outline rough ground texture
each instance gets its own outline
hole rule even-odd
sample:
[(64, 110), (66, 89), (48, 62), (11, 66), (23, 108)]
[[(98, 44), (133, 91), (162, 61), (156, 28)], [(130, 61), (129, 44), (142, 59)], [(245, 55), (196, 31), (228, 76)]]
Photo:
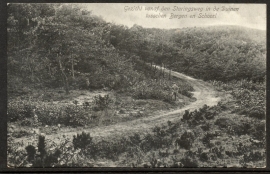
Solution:
[[(86, 132), (90, 133), (92, 137), (99, 138), (103, 138), (113, 136), (111, 135), (121, 136), (130, 134), (134, 132), (145, 132), (149, 130), (155, 126), (160, 124), (165, 123), (169, 120), (172, 121), (182, 116), (185, 110), (193, 110), (201, 108), (205, 104), (209, 106), (216, 105), (221, 98), (217, 96), (217, 92), (212, 88), (210, 84), (193, 78), (177, 72), (171, 71), (171, 75), (181, 79), (185, 79), (187, 81), (193, 86), (194, 90), (193, 94), (196, 99), (196, 101), (188, 105), (183, 108), (171, 111), (163, 111), (151, 116), (130, 121), (122, 122), (117, 124), (106, 126), (91, 128), (82, 129)], [(64, 135), (68, 138), (72, 138), (73, 136), (77, 134), (78, 130), (63, 129), (60, 129), (58, 133), (50, 135), (46, 135), (46, 139), (50, 139), (56, 141)], [(165, 69), (166, 72), (170, 71)]]

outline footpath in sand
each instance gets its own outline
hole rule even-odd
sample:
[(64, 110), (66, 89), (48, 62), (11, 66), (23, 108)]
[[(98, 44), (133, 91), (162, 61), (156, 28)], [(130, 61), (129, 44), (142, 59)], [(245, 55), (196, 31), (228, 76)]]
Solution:
[[(103, 138), (115, 136), (122, 136), (131, 134), (136, 132), (138, 133), (142, 133), (146, 132), (155, 126), (160, 124), (165, 123), (169, 120), (172, 121), (175, 119), (179, 119), (183, 114), (185, 110), (190, 110), (190, 111), (201, 108), (205, 104), (209, 106), (216, 105), (221, 98), (217, 96), (217, 92), (213, 88), (211, 85), (201, 80), (198, 80), (193, 78), (177, 72), (171, 71), (171, 75), (181, 79), (185, 80), (193, 86), (194, 90), (193, 94), (196, 99), (196, 101), (188, 105), (183, 108), (167, 112), (166, 111), (162, 111), (159, 113), (151, 116), (130, 121), (123, 122), (112, 125), (98, 127), (92, 128), (87, 128), (83, 129), (86, 133), (90, 133), (91, 136), (97, 138)], [(64, 134), (67, 138), (71, 138), (79, 132), (75, 131), (62, 130), (60, 129), (58, 133), (50, 135), (46, 135), (46, 139), (49, 139), (54, 141), (58, 139), (59, 140)], [(165, 69), (165, 72), (169, 73), (169, 70)]]
[[(196, 99), (196, 101), (189, 104), (182, 108), (171, 111), (164, 111), (154, 112), (156, 113), (147, 117), (141, 118), (134, 120), (122, 122), (116, 124), (91, 128), (83, 128), (71, 129), (63, 128), (59, 129), (57, 133), (55, 134), (46, 135), (46, 140), (50, 140), (57, 144), (63, 139), (63, 134), (67, 138), (72, 139), (74, 135), (83, 131), (89, 134), (96, 139), (105, 139), (113, 137), (120, 137), (128, 135), (132, 135), (134, 133), (146, 133), (155, 126), (160, 125), (169, 121), (173, 121), (182, 117), (186, 109), (192, 111), (200, 108), (205, 104), (209, 106), (215, 105), (222, 99), (218, 96), (218, 92), (213, 89), (212, 85), (201, 80), (196, 79), (174, 71), (171, 71), (171, 75), (177, 78), (182, 79), (191, 84), (194, 88), (193, 95)], [(33, 142), (33, 138), (18, 138), (13, 140), (16, 142), (24, 141), (25, 145), (29, 142)], [(165, 73), (169, 73), (169, 69), (165, 69)], [(160, 69), (161, 67), (156, 66)]]

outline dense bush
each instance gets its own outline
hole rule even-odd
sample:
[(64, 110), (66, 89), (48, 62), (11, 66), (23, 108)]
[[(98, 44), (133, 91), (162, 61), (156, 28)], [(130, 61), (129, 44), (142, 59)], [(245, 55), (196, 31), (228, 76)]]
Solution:
[(263, 159), (265, 155), (265, 154), (262, 153), (258, 151), (253, 152), (255, 151), (252, 151), (248, 154), (244, 154), (244, 156), (243, 157), (245, 162), (251, 162), (249, 161), (255, 162), (256, 161), (263, 160)]
[(263, 141), (266, 139), (266, 126), (265, 122), (252, 122), (254, 123), (250, 125), (252, 125), (252, 129), (251, 127), (249, 134), (250, 133), (252, 137), (258, 140)]
[(230, 131), (227, 133), (240, 136), (242, 135), (246, 135), (244, 134), (250, 135), (251, 133), (251, 129), (253, 125), (252, 126), (252, 122), (244, 120), (240, 120), (242, 121), (238, 124), (234, 123), (236, 124), (230, 125), (230, 128), (228, 130)]
[(39, 110), (38, 108), (36, 112), (40, 122), (44, 125), (53, 125), (62, 124), (68, 126), (73, 126), (73, 127), (86, 125), (88, 123), (89, 119), (89, 109), (82, 106), (71, 105), (67, 105), (59, 106), (53, 105), (43, 104)]
[(185, 112), (183, 116), (182, 121), (186, 121), (190, 126), (195, 126), (206, 123), (206, 119), (207, 120), (213, 119), (215, 115), (216, 115), (218, 111), (217, 111), (216, 107), (210, 107), (206, 105), (203, 106), (203, 107), (198, 110), (197, 109), (191, 112), (189, 110), (185, 110)]
[(192, 115), (190, 114), (189, 110), (185, 110), (185, 112), (183, 116), (182, 120), (186, 121), (190, 120)]
[(215, 125), (219, 126), (219, 128), (224, 129), (228, 128), (229, 126), (233, 126), (235, 124), (231, 119), (227, 118), (219, 118), (215, 121)]
[(34, 113), (36, 114), (38, 118), (38, 122), (43, 125), (55, 125), (62, 124), (68, 126), (83, 126), (89, 123), (90, 119), (91, 112), (92, 112), (90, 107), (81, 106), (77, 105), (70, 104), (64, 105), (59, 104), (57, 105), (49, 103), (43, 102), (29, 102), (13, 101), (9, 103), (8, 104), (8, 120), (10, 121), (21, 120), (21, 125), (29, 126), (29, 125), (33, 123), (33, 117)]
[(15, 121), (20, 120), (24, 118), (28, 118), (33, 116), (33, 112), (34, 107), (31, 103), (30, 101), (22, 100), (16, 100), (18, 101), (13, 100), (11, 101), (9, 101), (8, 104), (7, 117), (8, 121)]
[(46, 144), (45, 143), (45, 136), (41, 136), (41, 134), (38, 138), (38, 152), (39, 152), (41, 157), (44, 157), (46, 154), (47, 153), (45, 149)]
[[(232, 111), (242, 115), (247, 115), (247, 116), (259, 119), (265, 119), (266, 101), (266, 81), (261, 82), (257, 82), (245, 80), (240, 80), (238, 81), (235, 80), (225, 83), (217, 81), (214, 81), (211, 83), (219, 89), (229, 90), (231, 94), (236, 101), (237, 107), (233, 108), (230, 108)], [(228, 87), (231, 87), (231, 89), (228, 89)]]
[(149, 134), (145, 135), (143, 142), (142, 140), (140, 147), (141, 145), (142, 150), (146, 152), (152, 150), (150, 149), (155, 149), (161, 144), (157, 145), (159, 144), (156, 144), (155, 136), (154, 138), (151, 134), (147, 133)]
[(209, 160), (209, 158), (208, 153), (204, 152), (200, 154), (199, 157), (200, 161), (204, 162)]
[(27, 159), (29, 162), (33, 161), (36, 153), (36, 150), (34, 146), (30, 145), (28, 145), (25, 149), (27, 152)]
[(181, 94), (190, 98), (193, 96), (193, 93), (192, 93), (187, 90), (181, 90), (180, 92)]
[(70, 79), (71, 83), (70, 84), (73, 89), (90, 89), (90, 83), (88, 77), (84, 76), (86, 75), (81, 75), (79, 76), (78, 76), (75, 78), (71, 80)]
[(61, 123), (65, 125), (70, 125), (74, 127), (78, 126), (82, 126), (87, 125), (87, 122), (88, 124), (90, 117), (89, 119), (89, 115), (90, 114), (86, 113), (90, 111), (88, 109), (81, 106), (77, 106), (71, 105), (68, 107), (66, 107), (64, 111), (65, 117), (62, 119), (60, 120), (59, 118), (59, 123)]
[(190, 149), (191, 148), (193, 143), (195, 139), (194, 133), (190, 131), (186, 131), (179, 137), (181, 138), (177, 138), (175, 142), (175, 144), (182, 148), (186, 149)]
[[(126, 154), (130, 158), (134, 159), (139, 158), (142, 154), (150, 151), (159, 149), (163, 147), (170, 147), (171, 143), (174, 138), (173, 134), (179, 131), (180, 125), (175, 123), (168, 122), (168, 126), (155, 127), (152, 132), (144, 136), (137, 134), (132, 135), (126, 139), (115, 140), (111, 141), (97, 142), (92, 141), (92, 145), (87, 147), (83, 153), (89, 157), (95, 159), (99, 157), (105, 158), (113, 160), (117, 160), (120, 154)], [(224, 149), (211, 146), (215, 145), (210, 143), (210, 140), (214, 138), (216, 134), (209, 132), (203, 137), (202, 141), (207, 147), (211, 147), (211, 151), (207, 152), (202, 152), (197, 155), (197, 152), (188, 151), (187, 157), (180, 162), (181, 165), (177, 163), (171, 166), (184, 166), (187, 167), (199, 165), (196, 160), (196, 156), (198, 158), (200, 162), (212, 160), (222, 159)], [(59, 163), (53, 155), (53, 153), (48, 153), (46, 158), (42, 159), (36, 155), (36, 159), (33, 166), (72, 166), (82, 166), (83, 163), (69, 163), (64, 165), (60, 165)], [(251, 132), (260, 126), (264, 128), (264, 124), (258, 121), (254, 122), (256, 126), (251, 128), (248, 126), (249, 120), (238, 126), (240, 127), (243, 126), (243, 129), (249, 130)], [(237, 152), (233, 152), (229, 151), (225, 152), (233, 157), (246, 154), (249, 150), (241, 145)], [(170, 154), (166, 152), (166, 157), (163, 151), (159, 151), (160, 158), (166, 158), (170, 156)], [(187, 140), (179, 146), (183, 148), (187, 148), (186, 146), (192, 147), (191, 143), (187, 143)], [(189, 139), (187, 138), (183, 138), (185, 133), (178, 139)], [(158, 163), (155, 164), (155, 166), (163, 166), (163, 161), (161, 165), (157, 165)], [(217, 122), (221, 122), (219, 118)], [(238, 129), (242, 131), (242, 127)], [(73, 145), (73, 146), (75, 150), (75, 145)], [(248, 159), (252, 157), (246, 157)], [(196, 137), (193, 135), (194, 139)], [(200, 108), (198, 112), (201, 110)], [(68, 161), (68, 159), (64, 161)]]
[[(60, 158), (59, 158), (62, 152), (58, 149), (57, 149), (53, 152), (47, 152), (46, 148), (45, 137), (40, 135), (39, 134), (38, 144), (37, 148), (33, 146), (34, 145), (28, 145), (25, 149), (27, 153), (27, 156), (28, 164), (31, 164), (31, 167), (52, 167), (57, 164)], [(36, 150), (37, 149), (37, 152)]]
[[(79, 134), (73, 138), (71, 144), (60, 147), (66, 147), (67, 149), (60, 149), (58, 157), (56, 159), (55, 150), (49, 152), (45, 147), (45, 140), (38, 140), (43, 147), (38, 149), (38, 153), (36, 153), (33, 162), (28, 162), (34, 164), (31, 166), (51, 166), (68, 167), (91, 166), (93, 165), (86, 163), (84, 159), (88, 159), (95, 160), (101, 158), (115, 161), (120, 159), (124, 156), (132, 161), (133, 166), (156, 167), (195, 167), (199, 166), (204, 162), (208, 162), (219, 161), (223, 159), (225, 154), (231, 158), (235, 158), (246, 154), (246, 162), (251, 161), (259, 161), (260, 159), (264, 159), (264, 156), (250, 153), (253, 147), (262, 147), (263, 142), (255, 138), (250, 140), (252, 144), (243, 146), (241, 142), (235, 149), (226, 149), (218, 143), (213, 143), (217, 135), (217, 133), (210, 132), (209, 125), (209, 121), (199, 127), (208, 127), (202, 129), (209, 130), (202, 135), (202, 139), (196, 139), (197, 132), (202, 130), (200, 129), (194, 129), (195, 131), (186, 131), (179, 135), (183, 127), (187, 128), (190, 127), (179, 120), (175, 122), (168, 121), (167, 125), (158, 126), (154, 127), (152, 131), (146, 134), (136, 134), (136, 133), (126, 137), (120, 138), (115, 137), (110, 140), (98, 140), (92, 139), (89, 134), (83, 133)], [(227, 119), (221, 118), (216, 119), (216, 125), (219, 127), (229, 129), (235, 129), (231, 132), (235, 135), (240, 135), (246, 132), (255, 136), (265, 133), (264, 129), (264, 123), (257, 119), (253, 118), (249, 118), (248, 120), (240, 121), (238, 126), (236, 123), (230, 124), (230, 128), (226, 126), (233, 120), (226, 121)], [(199, 113), (205, 115), (214, 109), (212, 108), (204, 106), (195, 112), (195, 115)], [(197, 146), (200, 141), (206, 146), (201, 148), (201, 147), (194, 151), (194, 142)], [(149, 159), (147, 158), (152, 151), (156, 152), (156, 156)], [(174, 144), (179, 147), (185, 149), (177, 149), (177, 146), (172, 152), (170, 148)], [(168, 160), (172, 155), (178, 157), (174, 161)], [(191, 118), (195, 117), (192, 111)], [(143, 160), (149, 161), (146, 163), (142, 163)], [(44, 154), (42, 159), (40, 154)], [(77, 160), (83, 158), (81, 162)], [(45, 149), (44, 153), (41, 149)], [(31, 156), (31, 152), (27, 153)], [(215, 128), (215, 125), (210, 126)], [(186, 115), (190, 114), (188, 111)], [(28, 158), (33, 159), (33, 157)]]
[(80, 133), (82, 134), (78, 134), (75, 136), (74, 134), (73, 139), (73, 145), (75, 149), (81, 148), (79, 149), (84, 149), (88, 146), (92, 144), (92, 137), (91, 137), (89, 132), (88, 134), (84, 132)]
[(154, 99), (167, 101), (171, 101), (170, 94), (170, 92), (165, 89), (170, 87), (164, 83), (165, 84), (160, 85), (159, 83), (155, 82), (148, 83), (147, 81), (143, 81), (139, 83), (133, 88), (134, 94), (133, 92), (133, 97), (137, 99)]
[(184, 157), (186, 158), (182, 158), (180, 161), (183, 165), (183, 167), (190, 168), (194, 168), (198, 167), (198, 163), (196, 159), (188, 157)]
[(112, 99), (108, 96), (110, 95), (103, 95), (105, 96), (97, 95), (99, 96), (95, 96), (93, 101), (94, 105), (93, 110), (98, 111), (103, 110), (109, 107), (109, 104), (112, 103)]
[(207, 147), (212, 147), (213, 145), (210, 140), (212, 140), (215, 136), (216, 138), (216, 134), (215, 133), (207, 132), (206, 133), (203, 137), (202, 139), (202, 143)]
[[(172, 82), (168, 80), (164, 79), (153, 79), (151, 80), (144, 80), (137, 83), (132, 87), (133, 97), (139, 99), (153, 99), (162, 100), (166, 102), (171, 102), (173, 101), (172, 94)], [(190, 85), (185, 82), (177, 82), (177, 86), (179, 87), (179, 92), (178, 96), (179, 95), (181, 90), (181, 94), (186, 96), (190, 98), (192, 97), (192, 94), (188, 91), (192, 91), (193, 89)]]
[(265, 110), (262, 108), (258, 107), (256, 108), (251, 108), (249, 113), (248, 116), (251, 117), (259, 119), (266, 119)]
[(225, 150), (226, 149), (222, 146), (217, 147), (219, 146), (217, 146), (212, 148), (211, 147), (210, 152), (214, 154), (215, 157), (222, 159), (223, 157), (223, 153)]
[(18, 138), (24, 137), (29, 135), (29, 132), (24, 130), (21, 130), (17, 132), (13, 132), (12, 135), (13, 137)]
[(201, 126), (201, 127), (203, 131), (209, 131), (211, 127), (211, 124), (209, 123), (207, 123)]
[(23, 126), (28, 126), (28, 127), (32, 126), (33, 122), (33, 118), (25, 118), (22, 120), (21, 121), (20, 125)]

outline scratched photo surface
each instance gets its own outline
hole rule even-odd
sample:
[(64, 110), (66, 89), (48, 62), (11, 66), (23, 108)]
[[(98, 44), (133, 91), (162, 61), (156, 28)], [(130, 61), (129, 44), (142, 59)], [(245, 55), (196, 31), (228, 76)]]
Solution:
[(8, 3), (7, 29), (8, 33), (7, 54), (8, 84), (7, 116), (8, 124), (7, 160), (9, 168), (28, 167), (91, 167), (170, 168), (204, 167), (265, 168), (266, 164), (266, 41), (266, 4), (233, 4), (137, 3), (86, 3), (81, 4), (43, 3)]

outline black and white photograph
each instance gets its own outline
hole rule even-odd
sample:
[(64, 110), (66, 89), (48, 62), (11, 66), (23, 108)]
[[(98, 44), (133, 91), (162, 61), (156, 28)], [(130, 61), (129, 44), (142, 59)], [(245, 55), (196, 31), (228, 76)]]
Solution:
[(266, 4), (240, 3), (236, 4), (224, 3), (7, 3), (7, 168), (101, 168), (105, 167), (128, 168), (266, 168), (266, 161), (266, 19)]

